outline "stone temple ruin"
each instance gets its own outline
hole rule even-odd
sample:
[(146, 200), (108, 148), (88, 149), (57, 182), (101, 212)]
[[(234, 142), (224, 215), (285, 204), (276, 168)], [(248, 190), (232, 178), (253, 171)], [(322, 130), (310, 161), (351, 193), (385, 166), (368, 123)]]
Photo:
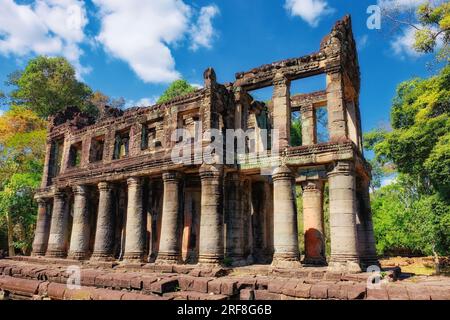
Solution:
[[(328, 266), (332, 270), (358, 272), (370, 265), (377, 265), (369, 197), (370, 167), (363, 157), (359, 100), (360, 76), (355, 42), (349, 17), (344, 17), (321, 42), (319, 51), (309, 55), (271, 63), (245, 72), (237, 73), (234, 83), (218, 84), (213, 68), (206, 69), (204, 76), (204, 88), (159, 105), (121, 110), (105, 107), (96, 121), (73, 106), (50, 119), (42, 186), (35, 196), (39, 205), (37, 225), (32, 255), (80, 260), (139, 262), (170, 264), (229, 264), (236, 266), (255, 264), (271, 264), (282, 267)], [(173, 130), (183, 128), (194, 133), (199, 122), (202, 132), (212, 129), (254, 129), (257, 137), (261, 129), (278, 129), (279, 152), (272, 152), (271, 157), (280, 161), (272, 176), (260, 174), (265, 162), (256, 155), (244, 164), (176, 164), (171, 159), (171, 152), (178, 142), (171, 139)], [(326, 87), (323, 91), (291, 96), (291, 82), (320, 74), (326, 75)], [(323, 198), (325, 183), (329, 189), (329, 219), (331, 255), (326, 257), (324, 233)], [(316, 109), (327, 107), (329, 141), (318, 143)], [(294, 147), (291, 142), (291, 120), (294, 112), (301, 112), (302, 144)], [(254, 100), (250, 91), (273, 86), (272, 100), (266, 103)], [(298, 230), (295, 191), (302, 190), (303, 216), (303, 230)], [(305, 243), (305, 253), (299, 253), (299, 238)], [(205, 146), (211, 141), (202, 140)]]

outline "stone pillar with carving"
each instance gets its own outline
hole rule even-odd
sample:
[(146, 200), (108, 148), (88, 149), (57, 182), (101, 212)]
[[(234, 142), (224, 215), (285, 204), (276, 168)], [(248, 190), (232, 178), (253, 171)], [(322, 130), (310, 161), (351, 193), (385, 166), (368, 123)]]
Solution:
[(57, 258), (61, 258), (66, 257), (67, 253), (68, 227), (69, 217), (69, 213), (66, 202), (67, 198), (65, 194), (62, 190), (56, 190), (54, 195), (53, 202), (52, 218), (51, 221), (50, 231), (46, 256), (51, 257)]
[(199, 263), (212, 264), (219, 264), (223, 260), (224, 252), (223, 216), (222, 193), (223, 167), (219, 165), (209, 165), (203, 164), (200, 169), (201, 187), (201, 209), (200, 226), (199, 249)]
[(303, 192), (302, 198), (303, 208), (303, 217), (305, 249), (305, 257), (304, 261), (306, 264), (321, 265), (326, 264), (325, 251), (323, 204), (323, 182), (319, 180), (310, 180), (312, 181), (307, 181), (302, 184)]
[(345, 103), (344, 82), (344, 78), (340, 68), (329, 69), (326, 76), (327, 82), (326, 94), (327, 96), (328, 122), (329, 136), (331, 142), (338, 142), (347, 139), (347, 129), (346, 108)]
[(181, 174), (178, 172), (170, 171), (163, 174), (164, 189), (163, 202), (163, 207), (161, 227), (161, 235), (157, 260), (160, 263), (179, 263), (181, 258), (180, 245), (180, 230), (181, 232), (180, 223), (180, 201), (179, 197), (180, 191), (180, 184)]
[(299, 259), (298, 233), (297, 218), (294, 191), (294, 177), (292, 172), (287, 166), (283, 165), (276, 169), (272, 177), (274, 186), (274, 216), (273, 220), (274, 226), (274, 248), (273, 265), (284, 267), (296, 267), (300, 266)]
[(126, 229), (125, 247), (124, 260), (127, 262), (142, 262), (144, 257), (145, 243), (145, 224), (142, 201), (142, 182), (140, 177), (132, 177), (127, 180), (128, 190), (128, 195)]
[(314, 105), (313, 107), (312, 103), (301, 108), (301, 115), (302, 137), (302, 145), (304, 146), (308, 145), (312, 145), (316, 143), (316, 131), (315, 126), (316, 126)]
[(38, 211), (37, 218), (35, 235), (32, 247), (32, 256), (44, 256), (47, 249), (49, 237), (50, 226), (51, 216), (48, 211), (48, 207), (46, 199), (42, 198), (37, 198), (38, 207)]
[(115, 226), (114, 221), (115, 219), (113, 207), (113, 188), (111, 184), (106, 182), (102, 182), (98, 184), (99, 194), (99, 200), (97, 220), (94, 248), (92, 258), (96, 260), (112, 260), (114, 256), (114, 252)]
[(290, 145), (291, 112), (290, 101), (290, 82), (282, 73), (277, 73), (274, 79), (274, 88), (272, 100), (273, 106), (273, 129), (278, 130), (279, 146), (280, 150), (282, 150)]
[(227, 258), (231, 258), (233, 266), (238, 266), (245, 265), (246, 263), (243, 250), (244, 244), (243, 220), (242, 203), (242, 186), (243, 184), (238, 173), (229, 173), (226, 178), (226, 199), (227, 203), (226, 214), (226, 247), (225, 251)]
[(359, 187), (357, 191), (359, 202), (359, 221), (358, 238), (360, 242), (359, 251), (360, 249), (360, 256), (361, 264), (365, 269), (371, 266), (379, 266), (378, 255), (377, 257), (376, 249), (373, 226), (372, 215), (370, 203), (369, 184), (369, 180), (360, 181)]
[(356, 218), (357, 205), (354, 162), (349, 161), (337, 161), (328, 173), (329, 185), (330, 223), (331, 256), (329, 266), (330, 270), (356, 272), (362, 271), (359, 265), (359, 258), (357, 241)]
[(89, 253), (90, 231), (90, 219), (88, 206), (87, 191), (88, 191), (86, 186), (80, 186), (82, 185), (73, 187), (74, 197), (74, 201), (73, 220), (71, 237), (69, 254), (69, 258), (78, 260), (82, 260), (86, 258)]

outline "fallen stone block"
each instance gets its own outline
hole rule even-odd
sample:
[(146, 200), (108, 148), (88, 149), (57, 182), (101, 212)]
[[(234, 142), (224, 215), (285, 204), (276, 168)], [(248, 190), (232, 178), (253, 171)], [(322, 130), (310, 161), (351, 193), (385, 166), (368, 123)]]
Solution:
[(175, 291), (178, 287), (178, 279), (173, 277), (171, 278), (165, 279), (152, 283), (150, 287), (150, 291), (154, 293), (163, 294), (163, 293)]
[(409, 300), (429, 300), (431, 299), (430, 295), (427, 290), (424, 290), (423, 286), (415, 285), (411, 284), (406, 286), (409, 298), (411, 299)]
[(8, 291), (15, 293), (23, 294), (29, 296), (31, 296), (38, 293), (38, 289), (41, 282), (36, 280), (31, 280), (18, 278), (8, 277), (4, 277), (2, 281), (2, 289)]
[(387, 286), (387, 291), (389, 299), (390, 300), (409, 300), (409, 297), (405, 286), (398, 284), (395, 284)]
[(208, 292), (208, 283), (214, 279), (210, 278), (206, 278), (201, 277), (194, 279), (194, 281), (192, 286), (192, 290), (197, 292), (206, 293)]
[(98, 288), (94, 290), (93, 291), (93, 299), (96, 300), (121, 300), (121, 299), (125, 292), (107, 289)]
[(328, 297), (328, 285), (319, 283), (315, 284), (314, 283), (311, 287), (310, 293), (310, 297), (314, 299), (327, 299)]
[(312, 285), (310, 284), (302, 283), (298, 283), (295, 289), (295, 297), (299, 298), (308, 299), (310, 298), (310, 293)]
[(256, 300), (280, 300), (282, 299), (282, 295), (277, 293), (273, 293), (266, 290), (254, 290), (255, 301)]
[(48, 297), (54, 300), (63, 300), (65, 291), (67, 289), (66, 285), (58, 283), (51, 283), (48, 285), (47, 292)]
[(179, 276), (178, 278), (180, 290), (185, 291), (192, 290), (192, 288), (195, 277), (191, 276)]

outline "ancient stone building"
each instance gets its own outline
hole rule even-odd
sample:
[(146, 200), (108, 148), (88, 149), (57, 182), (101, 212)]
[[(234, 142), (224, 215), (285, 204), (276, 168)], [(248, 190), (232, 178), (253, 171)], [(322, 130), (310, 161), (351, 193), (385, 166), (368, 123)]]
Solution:
[[(244, 72), (237, 73), (235, 81), (224, 85), (217, 82), (214, 70), (209, 68), (204, 73), (204, 88), (159, 105), (121, 110), (105, 107), (96, 121), (72, 107), (50, 119), (42, 187), (36, 194), (39, 210), (32, 255), (58, 258), (159, 263), (216, 264), (221, 263), (236, 265), (263, 264), (291, 267), (326, 265), (335, 270), (359, 271), (369, 265), (377, 264), (369, 199), (370, 168), (363, 156), (359, 102), (360, 76), (356, 48), (349, 16), (334, 25), (330, 34), (323, 39), (317, 52), (304, 56), (272, 63)], [(201, 159), (188, 165), (174, 162), (170, 155), (179, 142), (171, 138), (174, 130), (184, 128), (193, 134), (214, 129), (224, 132), (228, 129), (254, 129), (258, 138), (259, 131), (276, 129), (278, 133), (272, 136), (280, 150), (267, 152), (279, 163), (271, 175), (261, 174), (267, 164), (267, 157), (249, 156), (245, 163), (207, 164)], [(327, 84), (323, 91), (297, 95), (291, 94), (291, 82), (320, 74), (325, 75)], [(329, 189), (329, 219), (331, 255), (325, 256), (323, 203), (324, 185)], [(325, 107), (328, 119), (328, 141), (318, 142), (317, 109)], [(294, 147), (291, 141), (291, 119), (294, 112), (301, 113), (302, 144)], [(250, 92), (265, 87), (274, 87), (270, 102), (255, 101)], [(303, 230), (298, 230), (296, 195), (302, 189), (303, 217)], [(305, 243), (305, 252), (299, 252), (299, 239)], [(206, 146), (212, 141), (202, 138), (200, 146)], [(264, 144), (256, 138), (257, 149)]]

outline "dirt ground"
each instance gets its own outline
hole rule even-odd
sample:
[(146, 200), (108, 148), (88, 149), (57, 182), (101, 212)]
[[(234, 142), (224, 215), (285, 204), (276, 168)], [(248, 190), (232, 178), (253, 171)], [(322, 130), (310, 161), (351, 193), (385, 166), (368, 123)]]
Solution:
[[(435, 258), (431, 256), (427, 257), (387, 257), (380, 259), (381, 267), (390, 267), (399, 266), (403, 273), (411, 273), (417, 275), (425, 275), (427, 276), (436, 275), (436, 267)], [(444, 276), (450, 277), (450, 257), (439, 257), (439, 275)]]

